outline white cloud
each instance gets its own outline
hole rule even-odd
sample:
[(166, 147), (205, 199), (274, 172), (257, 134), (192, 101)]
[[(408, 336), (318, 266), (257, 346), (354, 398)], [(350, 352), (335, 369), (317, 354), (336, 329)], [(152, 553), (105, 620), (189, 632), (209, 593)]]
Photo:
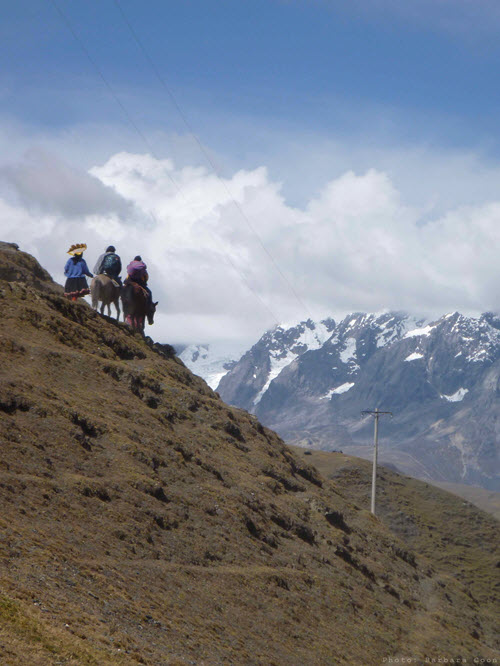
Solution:
[[(160, 301), (157, 323), (151, 333), (162, 342), (252, 341), (276, 321), (267, 308), (280, 320), (307, 317), (291, 290), (290, 283), (316, 317), (358, 310), (403, 309), (426, 314), (453, 310), (472, 311), (498, 309), (497, 286), (500, 276), (496, 252), (500, 239), (500, 201), (455, 208), (422, 224), (422, 208), (406, 203), (389, 175), (372, 168), (363, 173), (348, 171), (329, 182), (301, 208), (287, 204), (279, 184), (272, 182), (266, 169), (240, 170), (222, 182), (202, 167), (176, 167), (172, 160), (121, 152), (87, 174), (73, 172), (63, 204), (37, 214), (31, 203), (39, 201), (39, 190), (25, 186), (23, 200), (16, 203), (0, 197), (0, 239), (18, 242), (24, 250), (31, 252), (60, 280), (68, 244), (86, 241), (90, 265), (110, 242), (116, 245), (125, 264), (138, 252), (148, 264), (155, 299)], [(290, 284), (280, 276), (265, 250), (271, 254)], [(71, 204), (73, 188), (76, 204)]]
[(103, 214), (113, 211), (126, 218), (130, 215), (132, 206), (126, 199), (119, 196), (95, 177), (82, 170), (76, 169), (55, 156), (39, 148), (29, 150), (21, 162), (0, 166), (0, 182), (11, 187), (21, 202), (29, 209), (52, 213), (58, 213), (70, 218), (77, 218), (83, 215), (96, 214)]

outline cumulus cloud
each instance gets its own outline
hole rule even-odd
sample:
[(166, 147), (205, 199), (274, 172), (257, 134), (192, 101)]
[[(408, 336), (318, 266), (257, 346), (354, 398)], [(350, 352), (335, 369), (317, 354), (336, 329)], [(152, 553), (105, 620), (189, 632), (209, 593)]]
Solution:
[[(456, 207), (434, 217), (422, 216), (422, 208), (407, 203), (389, 175), (379, 170), (348, 171), (330, 181), (303, 206), (292, 206), (285, 199), (281, 185), (272, 181), (266, 169), (239, 170), (223, 181), (202, 167), (177, 167), (172, 160), (121, 152), (91, 170), (88, 177), (97, 182), (95, 204), (70, 207), (74, 214), (67, 216), (62, 205), (38, 214), (29, 206), (0, 199), (0, 238), (20, 242), (23, 249), (33, 252), (59, 280), (68, 244), (87, 241), (90, 264), (109, 242), (116, 245), (125, 263), (139, 252), (148, 264), (154, 296), (160, 303), (154, 335), (158, 340), (178, 342), (243, 341), (250, 343), (276, 321), (344, 314), (355, 310), (406, 309), (419, 314), (436, 314), (455, 309), (471, 312), (498, 308), (497, 287), (500, 274), (496, 252), (500, 239), (500, 202), (492, 201), (479, 205)], [(81, 192), (79, 179), (76, 200)]]
[(126, 218), (131, 214), (132, 204), (89, 173), (71, 166), (52, 154), (42, 149), (32, 149), (27, 152), (23, 161), (17, 163), (0, 166), (0, 181), (11, 186), (21, 203), (27, 208), (44, 212), (59, 213), (69, 218), (76, 218), (87, 215), (106, 214), (112, 211)]

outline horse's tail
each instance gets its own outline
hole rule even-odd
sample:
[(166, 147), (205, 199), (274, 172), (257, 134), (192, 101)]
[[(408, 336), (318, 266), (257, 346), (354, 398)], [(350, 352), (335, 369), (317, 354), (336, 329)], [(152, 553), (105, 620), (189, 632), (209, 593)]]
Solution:
[(133, 285), (126, 283), (121, 286), (120, 296), (122, 303), (123, 315), (124, 313), (124, 320), (131, 310), (133, 289)]
[(102, 284), (97, 275), (93, 279), (91, 283), (90, 290), (91, 294), (92, 306), (95, 309), (97, 309), (99, 301), (101, 300), (101, 290)]

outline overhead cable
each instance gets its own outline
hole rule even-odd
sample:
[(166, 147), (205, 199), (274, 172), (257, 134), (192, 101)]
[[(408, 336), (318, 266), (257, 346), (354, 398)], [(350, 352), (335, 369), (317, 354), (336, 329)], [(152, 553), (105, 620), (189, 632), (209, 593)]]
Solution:
[(145, 47), (124, 11), (119, 0), (113, 0), (116, 6), (135, 41), (152, 69), (156, 77), (166, 92), (183, 121), (189, 133), (197, 145), (211, 169), (224, 189), (242, 218), (246, 223), (251, 232), (255, 235), (262, 249), (303, 310), (313, 319), (309, 309), (302, 300), (291, 283), (281, 269), (271, 253), (265, 245), (257, 231), (241, 206), (233, 195), (224, 179), (219, 174), (215, 164), (207, 151), (197, 136), (172, 91), (161, 74), (158, 68)]
[[(141, 139), (151, 154), (156, 160), (160, 161), (147, 138), (137, 125), (105, 76), (95, 60), (91, 55), (85, 44), (74, 29), (70, 21), (58, 5), (55, 0), (49, 0), (77, 42), (87, 58), (98, 74), (100, 78), (111, 95), (120, 108), (127, 120), (131, 126)], [(260, 303), (265, 310), (272, 316), (275, 324), (279, 324), (280, 320), (257, 292), (253, 288), (246, 277), (243, 275), (231, 258), (227, 253), (222, 253), (228, 263), (238, 275), (248, 289)], [(169, 172), (167, 172), (168, 177), (179, 194), (188, 206), (193, 206), (186, 197), (178, 184)], [(157, 223), (156, 218), (152, 211), (148, 211), (153, 220)]]

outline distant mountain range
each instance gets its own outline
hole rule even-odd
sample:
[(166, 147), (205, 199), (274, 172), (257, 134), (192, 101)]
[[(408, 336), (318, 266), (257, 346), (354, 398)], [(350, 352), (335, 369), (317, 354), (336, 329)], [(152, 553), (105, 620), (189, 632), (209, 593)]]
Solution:
[[(248, 410), (291, 443), (327, 450), (341, 449), (355, 455), (370, 456), (372, 448), (373, 426), (371, 417), (362, 417), (361, 410), (377, 408), (393, 412), (393, 418), (384, 420), (380, 430), (381, 459), (414, 476), (443, 481), (475, 484), (495, 490), (500, 489), (500, 318), (488, 312), (476, 319), (452, 312), (430, 323), (397, 311), (378, 314), (354, 313), (337, 323), (332, 318), (316, 322), (309, 320), (293, 326), (280, 326), (268, 332), (235, 364), (226, 358), (227, 369), (219, 365), (220, 380), (217, 390), (225, 401)], [(204, 375), (203, 363), (189, 363), (184, 352), (182, 358), (193, 371), (214, 380), (216, 373)], [(217, 364), (206, 349), (207, 358), (202, 361), (213, 369)]]
[(216, 389), (220, 381), (232, 368), (236, 364), (236, 360), (227, 355), (223, 356), (213, 351), (209, 345), (194, 345), (192, 344), (180, 349), (178, 345), (176, 348), (179, 356), (186, 366), (196, 374), (202, 377), (212, 389)]

